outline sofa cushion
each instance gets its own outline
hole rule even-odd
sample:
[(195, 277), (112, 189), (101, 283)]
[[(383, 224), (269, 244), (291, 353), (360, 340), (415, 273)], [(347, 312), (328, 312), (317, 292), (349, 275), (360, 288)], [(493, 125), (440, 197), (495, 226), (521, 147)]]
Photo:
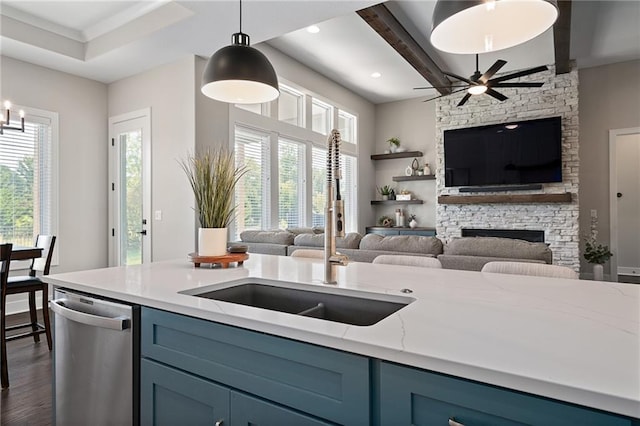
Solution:
[(552, 252), (546, 244), (542, 243), (535, 243), (522, 240), (494, 237), (462, 237), (453, 239), (444, 246), (444, 254), (449, 255), (464, 255), (473, 256), (496, 257), (511, 259), (527, 259), (540, 260), (550, 264), (552, 263)]
[(297, 235), (302, 234), (315, 234), (314, 228), (308, 227), (290, 227), (286, 228), (286, 231), (291, 233), (297, 236)]
[[(294, 245), (298, 246), (313, 247), (324, 247), (324, 234), (298, 234), (294, 240)], [(359, 247), (362, 237), (359, 233), (348, 233), (343, 237), (336, 237), (336, 248), (347, 248), (356, 249)]]
[(278, 231), (269, 231), (247, 230), (249, 231), (244, 231), (239, 235), (242, 242), (265, 243), (287, 245), (293, 244), (295, 235), (289, 232), (280, 230)]
[(450, 269), (474, 271), (481, 271), (483, 267), (486, 263), (500, 261), (515, 261), (520, 262), (544, 264), (543, 260), (512, 258), (493, 257), (481, 256), (453, 255), (442, 254), (437, 257), (444, 269)]
[(401, 235), (389, 236), (383, 236), (376, 234), (367, 234), (362, 239), (360, 243), (360, 249), (367, 250), (372, 250), (396, 252), (437, 255), (442, 253), (443, 248), (442, 243), (438, 238), (431, 236)]

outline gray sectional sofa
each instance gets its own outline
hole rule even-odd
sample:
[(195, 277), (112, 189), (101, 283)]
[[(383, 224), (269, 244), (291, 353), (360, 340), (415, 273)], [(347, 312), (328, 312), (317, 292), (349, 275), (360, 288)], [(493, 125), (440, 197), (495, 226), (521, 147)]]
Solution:
[[(552, 252), (546, 244), (506, 238), (486, 237), (465, 237), (455, 238), (445, 244), (436, 237), (407, 235), (383, 236), (376, 234), (363, 235), (356, 233), (350, 233), (336, 239), (336, 246), (339, 252), (348, 256), (351, 261), (364, 262), (372, 262), (375, 257), (384, 254), (395, 254), (436, 257), (441, 261), (443, 268), (480, 271), (485, 264), (491, 261), (513, 261), (552, 264)], [(298, 249), (309, 249), (322, 250), (324, 246), (324, 236), (321, 229), (297, 228), (297, 229), (266, 231), (246, 231), (241, 234), (241, 242), (229, 243), (247, 245), (249, 253), (256, 253), (282, 255), (290, 255)]]

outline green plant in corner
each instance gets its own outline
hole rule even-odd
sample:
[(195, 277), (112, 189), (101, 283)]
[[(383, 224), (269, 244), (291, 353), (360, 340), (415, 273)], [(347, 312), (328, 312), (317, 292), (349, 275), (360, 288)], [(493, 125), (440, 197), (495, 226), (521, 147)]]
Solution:
[(178, 161), (186, 174), (195, 196), (197, 214), (202, 228), (227, 228), (234, 217), (236, 207), (232, 202), (235, 188), (239, 180), (248, 170), (244, 167), (236, 167), (233, 153), (224, 148), (220, 148), (213, 151), (209, 150), (193, 155), (189, 155), (186, 159)]
[(585, 251), (583, 255), (588, 263), (601, 265), (607, 262), (613, 255), (608, 246), (598, 243), (597, 239), (598, 233), (597, 229), (598, 221), (596, 217), (592, 217), (590, 227), (590, 234), (585, 237)]
[(393, 189), (390, 185), (385, 185), (381, 187), (377, 187), (377, 191), (382, 195), (384, 196), (388, 196), (392, 193)]
[(390, 147), (393, 146), (398, 147), (400, 146), (400, 142), (399, 138), (395, 137), (393, 137), (387, 140), (388, 144), (389, 142)]

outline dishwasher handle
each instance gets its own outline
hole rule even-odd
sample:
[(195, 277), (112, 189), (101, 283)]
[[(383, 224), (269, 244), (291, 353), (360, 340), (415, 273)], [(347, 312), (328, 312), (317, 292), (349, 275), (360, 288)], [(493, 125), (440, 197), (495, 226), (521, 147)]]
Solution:
[(123, 316), (112, 318), (89, 314), (68, 308), (64, 304), (69, 300), (65, 299), (57, 299), (51, 301), (51, 308), (53, 312), (63, 317), (76, 322), (92, 326), (116, 330), (121, 331), (130, 328), (130, 318)]

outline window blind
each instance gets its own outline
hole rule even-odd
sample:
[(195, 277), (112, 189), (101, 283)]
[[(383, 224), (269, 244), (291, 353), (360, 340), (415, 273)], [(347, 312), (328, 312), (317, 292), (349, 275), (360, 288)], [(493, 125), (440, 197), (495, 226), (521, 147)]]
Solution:
[(235, 235), (234, 239), (238, 239), (241, 232), (248, 230), (268, 229), (270, 221), (268, 204), (269, 196), (269, 183), (270, 177), (268, 160), (269, 134), (242, 127), (236, 125), (235, 132), (235, 157), (236, 165), (247, 167), (247, 173), (241, 178), (236, 187), (235, 196), (236, 208)]
[(0, 241), (6, 241), (18, 245), (32, 245), (37, 234), (54, 234), (55, 218), (53, 192), (53, 152), (50, 119), (38, 117), (25, 120), (25, 132), (7, 130), (0, 137)]
[(278, 209), (279, 213), (278, 222), (278, 227), (281, 229), (303, 226), (305, 221), (305, 184), (304, 176), (306, 168), (305, 165), (305, 145), (301, 143), (284, 139), (279, 139), (278, 144), (278, 186), (279, 190), (278, 203)]
[(312, 149), (312, 227), (324, 227), (324, 212), (326, 201), (326, 196), (325, 192), (326, 184), (326, 149), (322, 149), (314, 147)]

